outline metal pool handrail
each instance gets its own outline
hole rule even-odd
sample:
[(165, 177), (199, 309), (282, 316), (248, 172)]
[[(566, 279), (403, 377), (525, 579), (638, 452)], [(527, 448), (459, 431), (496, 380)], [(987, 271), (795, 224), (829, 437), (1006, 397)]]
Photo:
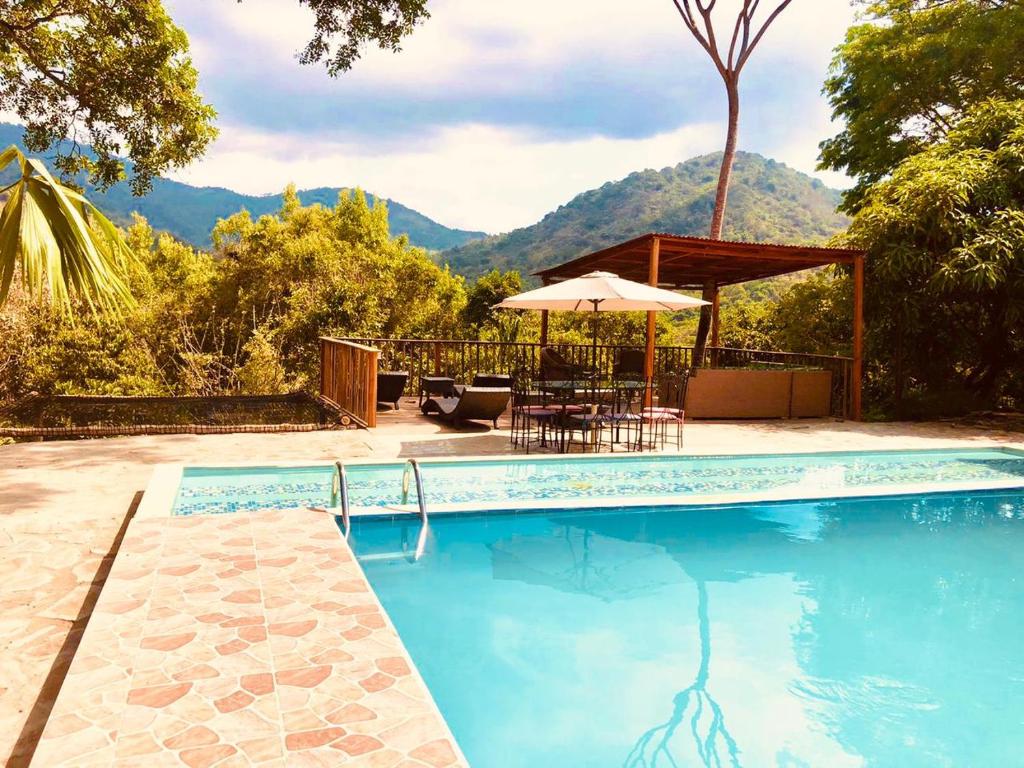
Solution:
[(348, 474), (345, 470), (345, 465), (338, 461), (334, 462), (335, 474), (338, 484), (338, 491), (341, 498), (341, 523), (345, 532), (345, 539), (348, 539), (349, 532), (352, 530), (352, 519), (349, 513), (350, 507), (348, 503)]
[(404, 471), (402, 485), (402, 505), (407, 504), (408, 500), (410, 485), (410, 477), (414, 476), (415, 480), (418, 504), (421, 520), (425, 525), (428, 521), (428, 515), (427, 513), (420, 466), (416, 459), (408, 459)]
[(428, 517), (420, 467), (417, 459), (408, 459), (403, 473), (402, 490), (402, 505), (407, 504), (410, 486), (411, 476), (415, 478), (417, 497), (421, 521), (421, 527), (412, 561), (418, 560), (422, 555), (425, 549), (428, 530)]
[[(347, 473), (343, 463), (339, 460), (334, 463), (335, 472), (332, 477), (331, 497), (329, 507), (309, 506), (311, 510), (330, 514), (337, 519), (340, 515), (342, 522), (343, 538), (348, 540), (351, 530), (350, 506), (347, 477)], [(341, 515), (337, 513), (340, 505)]]

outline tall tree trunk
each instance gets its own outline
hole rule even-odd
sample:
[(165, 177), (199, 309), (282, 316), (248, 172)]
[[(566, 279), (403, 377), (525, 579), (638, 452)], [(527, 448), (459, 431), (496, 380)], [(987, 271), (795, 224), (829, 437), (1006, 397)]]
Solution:
[(727, 202), (729, 185), (737, 147), (739, 115), (740, 107), (738, 85), (736, 79), (726, 78), (725, 82), (726, 86), (728, 102), (728, 121), (726, 142), (721, 163), (714, 208), (710, 230), (710, 237), (714, 239), (721, 239)]
[[(728, 196), (728, 192), (738, 139), (739, 105), (738, 81), (734, 78), (724, 77), (726, 86), (728, 101), (728, 117), (727, 136), (721, 164), (709, 236), (713, 239), (721, 239)], [(710, 304), (701, 307), (691, 367), (695, 370), (703, 365), (712, 316), (712, 308)], [(708, 302), (712, 302), (717, 285), (709, 280), (703, 287), (702, 298)]]

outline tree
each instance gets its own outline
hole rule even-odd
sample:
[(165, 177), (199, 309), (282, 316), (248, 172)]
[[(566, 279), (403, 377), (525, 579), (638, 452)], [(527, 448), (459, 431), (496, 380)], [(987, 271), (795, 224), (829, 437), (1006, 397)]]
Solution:
[(855, 214), (871, 185), (887, 176), (901, 161), (944, 139), (953, 125), (986, 99), (1018, 99), (1024, 95), (1024, 4), (1017, 0), (876, 0), (867, 4), (863, 23), (852, 26), (837, 51), (823, 89), (843, 130), (821, 144), (820, 168), (844, 171), (856, 179), (856, 185), (844, 195), (844, 211)]
[[(737, 145), (740, 108), (739, 85), (740, 76), (747, 62), (769, 27), (792, 0), (780, 0), (762, 21), (753, 21), (761, 0), (742, 0), (726, 52), (721, 49), (713, 20), (713, 13), (717, 0), (672, 0), (685, 26), (710, 57), (725, 85), (728, 107), (726, 139), (716, 192), (715, 203), (709, 234), (712, 239), (721, 239), (727, 202), (729, 183)], [(694, 368), (702, 364), (711, 322), (711, 306), (703, 306), (700, 314), (693, 358)], [(703, 299), (710, 302), (717, 287), (712, 284), (704, 286)]]
[[(32, 298), (17, 282), (12, 287), (10, 300), (0, 308), (0, 400), (18, 399), (30, 392), (191, 395), (294, 390), (316, 385), (320, 335), (452, 338), (459, 330), (465, 299), (464, 280), (436, 264), (426, 252), (390, 235), (385, 204), (368, 205), (362, 194), (341, 194), (336, 207), (304, 206), (290, 188), (279, 212), (254, 219), (243, 211), (217, 224), (214, 253), (199, 251), (164, 234), (157, 236), (140, 216), (128, 227), (124, 241), (134, 254), (124, 280), (137, 301), (117, 318), (80, 311), (74, 321)], [(404, 367), (410, 361), (395, 358), (388, 363)], [(72, 302), (81, 311), (82, 300), (73, 295)]]
[(805, 278), (792, 282), (777, 293), (773, 291), (761, 295), (738, 291), (739, 286), (732, 286), (727, 304), (723, 305), (721, 317), (721, 338), (723, 346), (747, 349), (783, 349), (793, 352), (831, 356), (836, 355), (851, 356), (850, 329), (852, 322), (852, 284), (849, 274), (837, 274), (831, 269), (823, 269)]
[[(158, 0), (111, 2), (107, 0), (0, 0), (0, 110), (16, 114), (26, 125), (25, 142), (31, 152), (40, 152), (68, 138), (73, 148), (58, 151), (57, 168), (68, 177), (87, 170), (94, 182), (105, 188), (129, 172), (133, 193), (147, 192), (153, 177), (172, 167), (181, 167), (202, 154), (216, 133), (211, 123), (216, 113), (197, 95), (197, 74), (188, 55), (188, 39), (184, 32), (173, 24)], [(88, 156), (80, 150), (79, 141), (91, 145), (94, 155)]]
[(374, 42), (382, 49), (396, 51), (400, 49), (401, 42), (420, 23), (429, 17), (426, 7), (428, 0), (299, 0), (301, 4), (309, 7), (315, 15), (314, 35), (298, 58), (304, 65), (325, 61), (329, 73), (334, 76), (349, 70), (368, 43)]
[(131, 267), (132, 255), (115, 226), (78, 192), (54, 180), (40, 160), (25, 157), (13, 144), (0, 154), (0, 171), (16, 161), (20, 174), (15, 181), (0, 191), (8, 196), (0, 212), (0, 306), (6, 300), (16, 271), (31, 293), (46, 297), (63, 310), (69, 311), (73, 308), (72, 296), (77, 295), (93, 309), (115, 310), (131, 303), (132, 297), (128, 287), (127, 272)]
[(934, 396), (939, 393), (961, 393), (967, 405), (997, 405), (1005, 397), (1021, 398), (1024, 393), (1021, 366), (1024, 361), (1024, 173), (1024, 100), (1007, 102), (991, 101), (975, 106), (969, 115), (954, 123), (944, 139), (900, 162), (888, 178), (865, 189), (858, 211), (844, 240), (847, 245), (867, 250), (866, 279), (871, 286), (865, 306), (870, 373), (876, 394), (901, 405), (905, 395)]
[(478, 278), (468, 290), (466, 304), (462, 314), (465, 324), (479, 336), (486, 329), (494, 330), (498, 340), (514, 342), (518, 339), (523, 312), (519, 310), (495, 310), (494, 306), (503, 300), (522, 291), (522, 278), (518, 271), (510, 270), (503, 273), (495, 269)]

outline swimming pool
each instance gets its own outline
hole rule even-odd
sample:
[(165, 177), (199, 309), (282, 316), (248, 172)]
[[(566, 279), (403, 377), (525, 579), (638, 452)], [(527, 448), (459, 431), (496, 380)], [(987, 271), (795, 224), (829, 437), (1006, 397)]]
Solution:
[[(988, 448), (963, 450), (836, 453), (701, 457), (672, 455), (421, 460), (425, 491), (431, 512), (551, 507), (571, 505), (612, 506), (628, 504), (727, 502), (731, 500), (819, 498), (823, 496), (863, 495), (967, 489), (1024, 487), (1024, 454), (1013, 450)], [(183, 468), (173, 502), (173, 514), (184, 515), (273, 508), (329, 506), (334, 467), (329, 464), (307, 466), (212, 468)], [(347, 468), (352, 504), (363, 512), (379, 512), (382, 507), (399, 507), (404, 462), (378, 463), (351, 462)]]
[(405, 517), (356, 519), (351, 542), (370, 580), (471, 764), (488, 768), (624, 766), (942, 766), (1015, 765), (1024, 753), (1024, 577), (1024, 495), (1018, 492), (984, 493), (680, 508), (578, 509), (520, 515), (496, 513), (440, 516), (430, 522), (426, 553), (419, 560), (371, 558), (417, 533), (418, 522)]

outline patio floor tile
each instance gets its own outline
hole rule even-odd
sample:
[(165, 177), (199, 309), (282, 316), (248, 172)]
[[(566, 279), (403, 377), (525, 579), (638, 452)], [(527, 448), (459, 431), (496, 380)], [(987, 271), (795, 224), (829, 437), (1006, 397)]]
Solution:
[[(133, 521), (40, 742), (33, 764), (41, 766), (132, 766), (331, 765), (362, 766), (435, 765), (429, 761), (458, 755), (456, 745), (333, 521), (320, 514), (298, 511)], [(460, 756), (440, 765), (466, 765)]]

